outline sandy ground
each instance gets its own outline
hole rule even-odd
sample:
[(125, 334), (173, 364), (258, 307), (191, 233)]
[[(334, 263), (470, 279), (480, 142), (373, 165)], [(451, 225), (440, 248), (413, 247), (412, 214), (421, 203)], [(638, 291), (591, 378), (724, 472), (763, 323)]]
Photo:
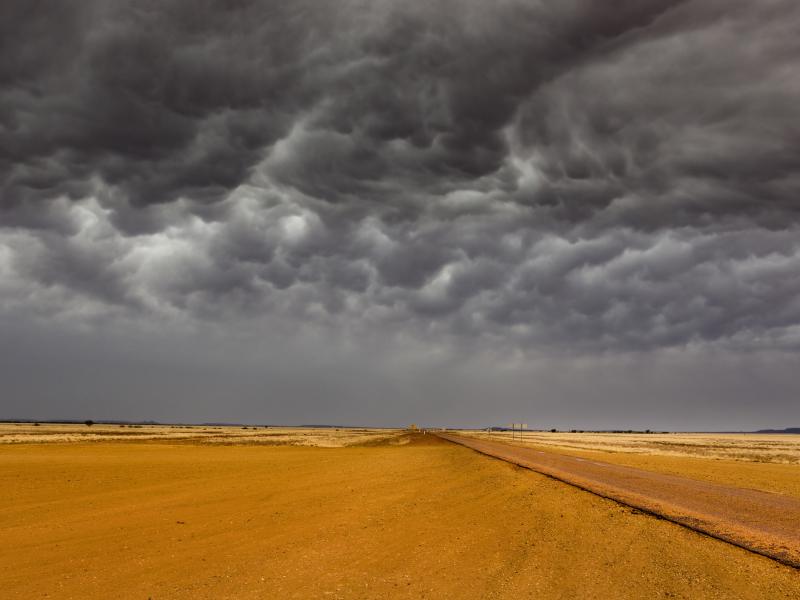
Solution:
[(557, 478), (598, 494), (658, 515), (800, 568), (800, 499), (784, 495), (700, 481), (682, 476), (670, 475), (578, 457), (574, 457), (510, 444), (504, 442), (450, 434), (438, 434), (443, 438), (476, 450), (480, 452)]
[(377, 598), (800, 598), (800, 572), (751, 553), (642, 514), (524, 469), (485, 457), (461, 447), (420, 435), (390, 444), (334, 448), (292, 446), (135, 443), (8, 444), (0, 447), (0, 587), (3, 598)]
[(512, 440), (510, 433), (487, 433), (480, 431), (460, 431), (459, 434), (482, 439), (502, 440), (515, 445), (622, 465), (668, 474), (690, 477), (698, 480), (800, 497), (800, 435), (712, 434), (675, 433), (671, 434), (620, 434), (531, 432)]
[(357, 428), (309, 428), (297, 427), (152, 425), (66, 424), (0, 423), (0, 444), (27, 443), (84, 442), (115, 441), (121, 442), (166, 441), (172, 443), (211, 444), (246, 444), (291, 445), (327, 447), (341, 447), (382, 441), (397, 436), (402, 430)]

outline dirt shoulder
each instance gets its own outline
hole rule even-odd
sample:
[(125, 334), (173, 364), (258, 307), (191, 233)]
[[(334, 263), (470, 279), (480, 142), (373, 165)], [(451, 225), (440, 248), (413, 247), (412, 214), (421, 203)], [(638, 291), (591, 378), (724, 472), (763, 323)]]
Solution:
[(496, 441), (453, 434), (440, 434), (441, 438), (460, 444), (477, 451), (536, 471), (662, 517), (794, 566), (800, 569), (800, 499), (788, 496), (700, 481), (685, 477), (654, 472), (589, 459), (546, 452)]
[[(534, 432), (525, 434), (522, 440), (511, 440), (509, 434), (489, 434), (479, 431), (459, 432), (480, 439), (498, 440), (547, 452), (590, 459), (743, 488), (756, 489), (800, 498), (800, 465), (797, 461), (800, 456), (800, 436), (740, 434), (677, 434), (656, 435)], [(785, 462), (789, 456), (794, 462)]]
[(405, 444), (335, 448), (116, 443), (9, 445), (0, 447), (0, 586), (4, 598), (237, 598), (593, 598), (796, 598), (800, 593), (800, 573), (766, 559), (642, 514), (528, 471), (427, 436), (411, 436)]

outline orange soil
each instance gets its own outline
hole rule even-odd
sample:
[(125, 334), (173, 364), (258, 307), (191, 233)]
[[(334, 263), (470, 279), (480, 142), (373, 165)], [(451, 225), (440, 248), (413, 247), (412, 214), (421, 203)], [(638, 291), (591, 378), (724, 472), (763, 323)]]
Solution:
[(416, 434), (408, 444), (328, 449), (297, 447), (171, 445), (148, 443), (120, 443), (11, 445), (0, 448), (0, 584), (3, 598), (195, 598), (659, 598), (800, 598), (800, 572), (669, 523), (652, 518), (523, 469), (486, 458), (464, 448)]

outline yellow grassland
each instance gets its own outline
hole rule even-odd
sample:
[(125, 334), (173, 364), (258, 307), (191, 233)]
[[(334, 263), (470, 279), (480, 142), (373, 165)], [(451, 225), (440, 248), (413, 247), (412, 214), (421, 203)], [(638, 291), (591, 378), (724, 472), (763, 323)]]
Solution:
[(320, 428), (245, 426), (126, 425), (94, 424), (90, 426), (83, 424), (57, 424), (8, 423), (0, 425), (0, 444), (27, 443), (64, 443), (69, 442), (134, 441), (212, 444), (254, 444), (338, 447), (378, 442), (399, 436), (402, 430), (359, 428)]
[(590, 458), (623, 465), (742, 487), (757, 489), (800, 497), (800, 435), (782, 434), (718, 434), (694, 433), (638, 434), (538, 432), (515, 433), (513, 441), (511, 432), (498, 432), (470, 431), (463, 434), (477, 437), (504, 440), (511, 443), (559, 453)]

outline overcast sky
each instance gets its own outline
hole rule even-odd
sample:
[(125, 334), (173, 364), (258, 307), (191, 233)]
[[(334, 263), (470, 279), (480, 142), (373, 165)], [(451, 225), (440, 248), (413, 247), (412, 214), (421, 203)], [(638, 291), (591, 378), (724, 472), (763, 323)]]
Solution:
[(545, 428), (749, 429), (800, 425), (800, 5), (796, 0), (700, 1), (495, 0), (6, 0), (0, 11), (0, 418), (94, 418), (301, 423), (488, 425), (520, 420)]

